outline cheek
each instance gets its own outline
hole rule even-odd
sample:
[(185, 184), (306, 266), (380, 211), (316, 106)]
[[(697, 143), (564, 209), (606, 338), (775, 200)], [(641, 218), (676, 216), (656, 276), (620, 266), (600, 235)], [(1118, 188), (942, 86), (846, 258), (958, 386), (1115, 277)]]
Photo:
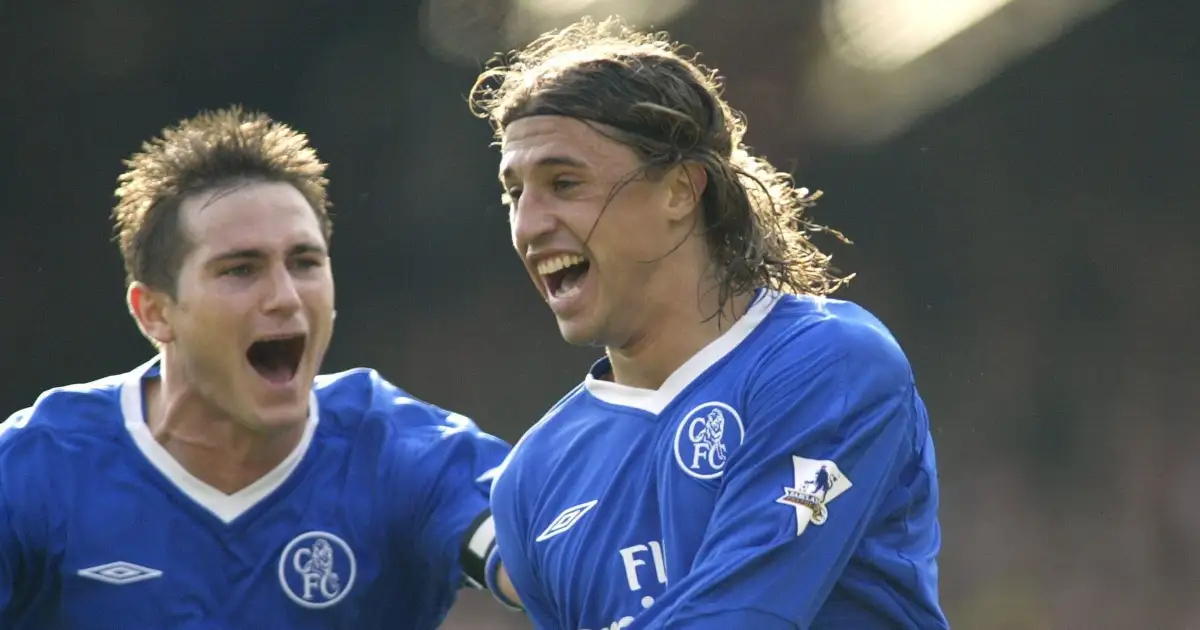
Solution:
[(608, 258), (623, 262), (645, 261), (657, 259), (668, 249), (669, 235), (663, 226), (654, 221), (649, 207), (643, 204), (619, 204), (614, 203), (605, 211), (592, 235), (591, 242), (604, 249)]
[(232, 290), (226, 287), (208, 285), (201, 291), (195, 291), (182, 299), (173, 326), (176, 333), (185, 343), (192, 339), (190, 351), (196, 354), (214, 354), (229, 346), (239, 343), (247, 318), (253, 311), (253, 300), (248, 291)]
[(192, 312), (185, 323), (186, 330), (184, 334), (198, 342), (196, 350), (203, 354), (213, 354), (219, 349), (239, 338), (238, 333), (238, 328), (240, 320), (235, 311), (225, 308), (211, 307), (198, 309)]
[(238, 352), (237, 342), (241, 337), (237, 320), (225, 312), (210, 305), (199, 308), (190, 308), (174, 325), (175, 349), (190, 367), (191, 377), (210, 386), (218, 381), (226, 379)]
[(335, 302), (334, 284), (330, 281), (313, 284), (305, 293), (303, 299), (310, 316), (324, 320), (330, 318)]

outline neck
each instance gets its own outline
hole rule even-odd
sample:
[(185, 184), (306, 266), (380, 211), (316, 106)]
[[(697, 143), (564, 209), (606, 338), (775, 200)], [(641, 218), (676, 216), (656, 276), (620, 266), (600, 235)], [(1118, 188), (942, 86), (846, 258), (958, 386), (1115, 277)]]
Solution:
[(661, 304), (650, 317), (642, 333), (634, 337), (631, 342), (620, 348), (607, 348), (613, 380), (619, 384), (646, 389), (659, 389), (667, 378), (692, 357), (727, 331), (731, 325), (744, 315), (752, 299), (752, 293), (738, 295), (729, 300), (718, 316), (712, 316), (718, 309), (717, 290), (701, 292), (705, 296), (698, 308), (694, 300), (672, 299)]
[(304, 423), (276, 432), (254, 431), (239, 423), (228, 414), (216, 408), (182, 379), (174, 376), (164, 360), (159, 379), (147, 382), (144, 388), (147, 424), (153, 436), (176, 461), (193, 476), (221, 492), (232, 494), (247, 487), (278, 466), (300, 443), (306, 427)]

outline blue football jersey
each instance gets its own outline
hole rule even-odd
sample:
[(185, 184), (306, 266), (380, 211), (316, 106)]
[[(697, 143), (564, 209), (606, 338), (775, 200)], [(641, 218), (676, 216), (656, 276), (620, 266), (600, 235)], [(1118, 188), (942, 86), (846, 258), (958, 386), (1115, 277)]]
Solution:
[(494, 484), (492, 500), (499, 554), (531, 618), (541, 630), (686, 629), (690, 630), (897, 629), (933, 630), (948, 627), (937, 598), (938, 486), (929, 422), (908, 362), (893, 338), (877, 319), (849, 301), (760, 293), (745, 315), (653, 391), (623, 386), (605, 379), (611, 369), (605, 359), (519, 441)]
[(487, 510), (491, 476), (510, 449), (500, 440), (480, 432), (469, 419), (415, 399), (368, 369), (319, 377), (313, 389), (307, 428), (299, 447), (268, 475), (235, 494), (224, 494), (189, 474), (156, 442), (144, 420), (143, 381), (157, 376), (158, 364), (154, 361), (130, 373), (87, 384), (51, 390), (0, 426), (0, 627), (6, 630), (227, 629), (424, 629), (439, 626), (464, 581), (462, 539)]

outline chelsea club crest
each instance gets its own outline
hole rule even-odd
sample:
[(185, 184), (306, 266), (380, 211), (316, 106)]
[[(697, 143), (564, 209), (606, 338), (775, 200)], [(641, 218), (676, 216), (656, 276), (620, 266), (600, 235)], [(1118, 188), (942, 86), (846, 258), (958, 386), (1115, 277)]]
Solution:
[(356, 560), (350, 547), (343, 539), (333, 534), (321, 531), (312, 531), (297, 536), (284, 549), (279, 561), (279, 578), (285, 594), (294, 602), (303, 607), (315, 609), (327, 608), (341, 601), (352, 588), (356, 575)]
[(744, 426), (738, 412), (727, 404), (718, 402), (707, 402), (696, 407), (685, 416), (678, 425), (674, 440), (674, 454), (677, 463), (685, 473), (698, 479), (715, 479), (722, 476), (729, 457), (744, 441)]

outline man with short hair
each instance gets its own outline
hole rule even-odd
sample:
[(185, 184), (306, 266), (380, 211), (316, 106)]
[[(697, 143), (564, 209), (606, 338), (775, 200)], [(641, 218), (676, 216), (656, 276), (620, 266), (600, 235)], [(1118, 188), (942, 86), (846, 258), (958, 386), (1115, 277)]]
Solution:
[(132, 317), (160, 354), (127, 374), (50, 390), (0, 426), (0, 627), (10, 630), (145, 628), (430, 629), (440, 625), (464, 581), (479, 585), (494, 536), (487, 503), (492, 472), (510, 450), (504, 442), (481, 432), (469, 419), (414, 398), (369, 369), (317, 376), (334, 326), (334, 285), (328, 248), (331, 231), (324, 168), (304, 135), (265, 116), (234, 108), (200, 115), (167, 129), (126, 163), (114, 215), (128, 278), (127, 302)]

